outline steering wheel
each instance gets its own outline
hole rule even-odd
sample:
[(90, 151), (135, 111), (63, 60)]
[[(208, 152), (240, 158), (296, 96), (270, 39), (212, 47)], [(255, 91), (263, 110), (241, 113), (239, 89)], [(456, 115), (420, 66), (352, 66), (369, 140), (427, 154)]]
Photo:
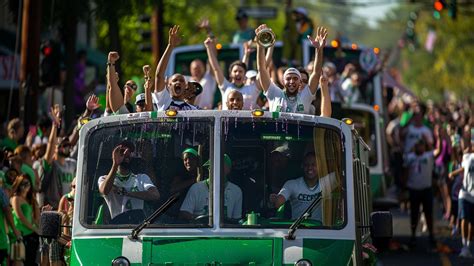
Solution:
[(210, 216), (209, 214), (203, 214), (205, 215), (200, 215), (194, 218), (194, 221), (199, 223), (203, 223), (206, 220), (203, 220), (207, 218), (208, 220)]

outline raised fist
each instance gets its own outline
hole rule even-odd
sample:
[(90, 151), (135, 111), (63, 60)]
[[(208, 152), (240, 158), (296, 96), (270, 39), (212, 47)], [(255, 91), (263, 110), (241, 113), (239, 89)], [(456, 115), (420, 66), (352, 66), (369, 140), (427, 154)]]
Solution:
[(109, 52), (108, 56), (108, 60), (110, 63), (114, 63), (119, 59), (119, 55), (118, 52), (112, 51), (110, 52)]

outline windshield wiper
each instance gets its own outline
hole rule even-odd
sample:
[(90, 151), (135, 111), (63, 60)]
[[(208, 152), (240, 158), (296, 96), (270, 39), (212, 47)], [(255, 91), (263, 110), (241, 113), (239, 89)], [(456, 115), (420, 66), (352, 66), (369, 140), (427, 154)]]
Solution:
[(140, 224), (135, 228), (133, 229), (129, 238), (133, 240), (138, 240), (138, 236), (140, 232), (157, 218), (169, 208), (173, 204), (179, 199), (179, 193), (177, 193), (173, 195), (164, 203), (152, 214), (148, 217)]
[(299, 228), (303, 221), (310, 217), (314, 209), (319, 203), (320, 202), (322, 197), (322, 192), (318, 197), (313, 200), (313, 201), (303, 213), (303, 214), (296, 219), (289, 228), (288, 234), (285, 238), (289, 240), (294, 240), (295, 238), (295, 233), (298, 228)]

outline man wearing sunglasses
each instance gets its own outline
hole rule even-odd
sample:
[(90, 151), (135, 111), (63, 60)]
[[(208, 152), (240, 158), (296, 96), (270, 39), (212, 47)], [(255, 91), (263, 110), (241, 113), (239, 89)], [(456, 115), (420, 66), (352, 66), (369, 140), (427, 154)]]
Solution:
[(137, 84), (132, 80), (128, 80), (123, 87), (124, 95), (123, 103), (130, 113), (133, 112), (134, 112), (133, 106), (130, 102), (131, 99), (136, 92), (137, 90)]

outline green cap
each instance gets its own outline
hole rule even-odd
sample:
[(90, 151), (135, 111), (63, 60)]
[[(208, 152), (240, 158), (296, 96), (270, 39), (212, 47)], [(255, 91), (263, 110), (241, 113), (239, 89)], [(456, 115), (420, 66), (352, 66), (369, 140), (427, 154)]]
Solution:
[(193, 155), (197, 157), (199, 156), (198, 152), (193, 148), (188, 148), (184, 150), (182, 154), (185, 155), (183, 154), (188, 153)]
[[(232, 166), (232, 162), (230, 158), (227, 154), (224, 154), (224, 161), (226, 165), (230, 167)], [(210, 160), (206, 161), (203, 165), (204, 166), (208, 166), (206, 167), (210, 166)]]

